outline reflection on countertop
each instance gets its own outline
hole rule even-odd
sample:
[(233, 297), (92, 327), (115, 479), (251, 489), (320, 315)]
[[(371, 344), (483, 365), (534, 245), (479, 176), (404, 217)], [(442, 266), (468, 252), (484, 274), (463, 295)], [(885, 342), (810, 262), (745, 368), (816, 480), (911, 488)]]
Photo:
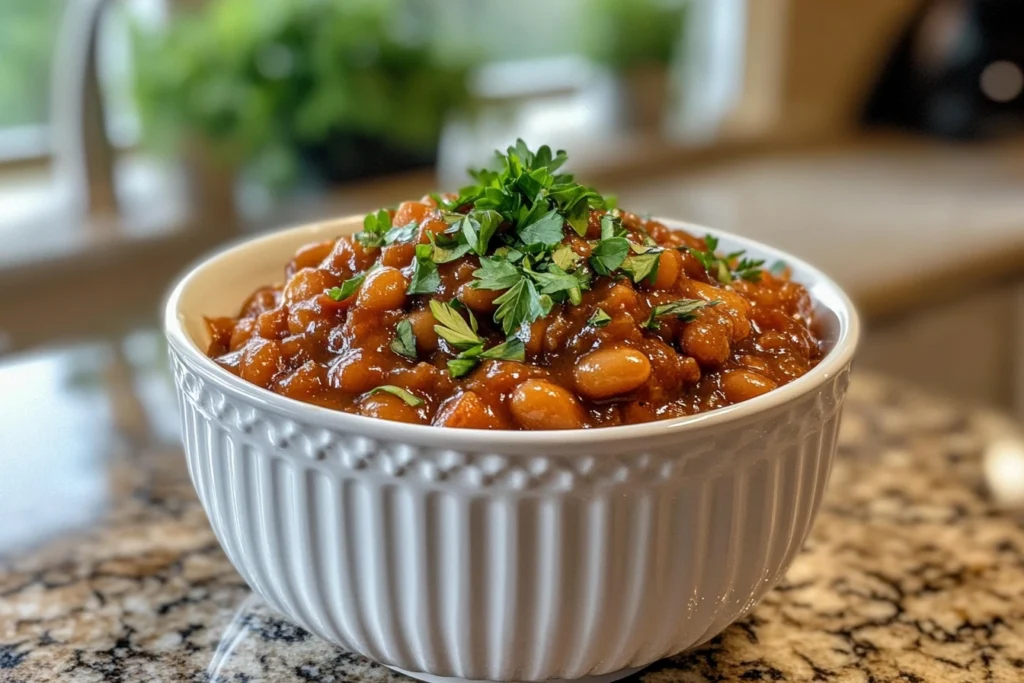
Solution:
[[(221, 552), (192, 490), (176, 438), (177, 416), (156, 337), (141, 335), (113, 354), (99, 347), (33, 358), (0, 368), (0, 383), (8, 392), (0, 411), (3, 439), (0, 514), (17, 521), (17, 532), (4, 528), (0, 559), (0, 681), (397, 681), (405, 677), (327, 644), (284, 620), (255, 598)], [(1017, 680), (1024, 675), (1024, 638), (1016, 631), (1024, 615), (1024, 527), (991, 501), (984, 486), (982, 456), (991, 438), (1005, 444), (1005, 425), (996, 428), (991, 418), (865, 375), (854, 378), (829, 492), (810, 538), (786, 579), (751, 615), (693, 653), (660, 661), (636, 676), (647, 680), (877, 680)]]

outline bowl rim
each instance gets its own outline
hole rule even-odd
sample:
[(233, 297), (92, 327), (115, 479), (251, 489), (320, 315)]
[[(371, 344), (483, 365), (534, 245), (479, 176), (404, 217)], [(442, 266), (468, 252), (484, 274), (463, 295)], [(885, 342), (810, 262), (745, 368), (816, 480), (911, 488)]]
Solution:
[(802, 273), (808, 290), (821, 290), (825, 297), (812, 297), (815, 303), (832, 311), (838, 321), (839, 331), (834, 346), (816, 367), (790, 383), (747, 401), (695, 415), (630, 425), (571, 430), (542, 430), (532, 431), (457, 429), (388, 421), (304, 403), (250, 383), (220, 367), (198, 346), (185, 329), (180, 304), (185, 292), (200, 273), (217, 267), (222, 259), (304, 232), (324, 232), (337, 227), (341, 233), (362, 224), (362, 214), (304, 224), (234, 241), (203, 256), (180, 277), (167, 296), (164, 306), (164, 329), (168, 342), (190, 369), (216, 385), (269, 412), (334, 431), (427, 446), (503, 451), (511, 448), (604, 445), (640, 439), (673, 438), (696, 431), (732, 423), (785, 406), (825, 386), (850, 365), (860, 338), (860, 320), (852, 301), (838, 285), (821, 271), (798, 257), (755, 240), (702, 225), (658, 217), (653, 218), (669, 227), (723, 238), (768, 259), (781, 259)]

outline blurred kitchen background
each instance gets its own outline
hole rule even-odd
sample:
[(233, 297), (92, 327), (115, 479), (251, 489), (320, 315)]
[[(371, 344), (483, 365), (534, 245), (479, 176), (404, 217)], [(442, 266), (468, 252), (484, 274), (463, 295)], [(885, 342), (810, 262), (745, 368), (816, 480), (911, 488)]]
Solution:
[(869, 327), (858, 365), (958, 399), (1024, 415), (1024, 6), (1019, 0), (559, 0), (259, 0), (2, 0), (0, 12), (0, 453), (33, 452), (33, 458), (0, 458), (0, 475), (28, 477), (41, 463), (68, 470), (62, 497), (89, 506), (83, 452), (102, 454), (110, 441), (176, 444), (176, 423), (157, 325), (161, 300), (174, 277), (200, 255), (226, 241), (298, 222), (361, 212), (463, 183), (463, 170), (518, 137), (569, 150), (575, 173), (640, 212), (683, 218), (749, 235), (799, 254), (834, 276), (860, 305)]

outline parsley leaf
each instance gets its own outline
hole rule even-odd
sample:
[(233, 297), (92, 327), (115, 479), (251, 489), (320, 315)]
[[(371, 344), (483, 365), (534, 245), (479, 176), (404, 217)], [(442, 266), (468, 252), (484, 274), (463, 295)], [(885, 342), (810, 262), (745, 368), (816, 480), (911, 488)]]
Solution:
[(475, 289), (498, 290), (508, 289), (514, 286), (524, 278), (522, 272), (507, 259), (482, 257), (480, 260), (481, 268), (473, 272), (475, 280), (472, 285)]
[(555, 265), (566, 271), (572, 270), (579, 262), (581, 257), (573, 251), (571, 247), (563, 244), (554, 250), (550, 256)]
[(524, 361), (525, 357), (525, 346), (523, 341), (517, 337), (511, 337), (504, 342), (484, 351), (479, 354), (479, 358), (483, 359)]
[(518, 235), (527, 249), (532, 252), (543, 251), (560, 243), (563, 238), (563, 229), (564, 219), (557, 211), (551, 210), (533, 222), (518, 230)]
[(611, 322), (612, 318), (602, 308), (596, 308), (592, 315), (588, 320), (588, 324), (596, 328), (602, 328)]
[(417, 407), (423, 405), (424, 401), (405, 389), (391, 385), (383, 385), (371, 389), (366, 395), (370, 395), (381, 392), (388, 393), (398, 397), (404, 401), (408, 406)]
[(418, 222), (413, 221), (401, 227), (392, 227), (384, 234), (383, 239), (384, 243), (388, 245), (399, 243), (407, 243), (412, 241), (418, 233)]
[(481, 257), (487, 254), (488, 246), (491, 239), (496, 232), (502, 221), (501, 215), (493, 210), (484, 210), (467, 215), (459, 221), (460, 229), (470, 248)]
[[(723, 258), (718, 257), (715, 252), (719, 243), (718, 239), (709, 234), (704, 239), (706, 246), (705, 251), (686, 247), (686, 251), (693, 255), (698, 260), (708, 273), (714, 277), (722, 284), (730, 284), (737, 278), (753, 282), (758, 282), (762, 274), (763, 259), (757, 260), (746, 258), (741, 258), (746, 251), (742, 250), (730, 253)], [(735, 271), (730, 265), (739, 258)]]
[(436, 265), (432, 259), (434, 248), (429, 244), (418, 244), (416, 248), (416, 258), (414, 264), (414, 268), (407, 293), (411, 295), (420, 294), (434, 294), (440, 286), (440, 276)]
[(642, 254), (631, 255), (626, 258), (621, 267), (626, 272), (627, 272), (635, 284), (647, 280), (652, 283), (657, 276), (658, 268), (660, 261), (660, 251), (656, 252), (653, 251)]
[(776, 276), (781, 276), (788, 270), (788, 266), (785, 262), (781, 260), (777, 260), (769, 267), (769, 271)]
[(411, 323), (408, 319), (403, 319), (396, 325), (396, 335), (390, 346), (391, 350), (398, 354), (414, 360), (417, 359), (416, 342)]
[(520, 338), (512, 337), (504, 342), (484, 351), (482, 343), (469, 348), (447, 362), (449, 372), (453, 378), (461, 377), (469, 373), (483, 360), (508, 360), (521, 361), (525, 360), (525, 344)]
[(537, 284), (541, 294), (558, 294), (564, 292), (574, 305), (578, 305), (582, 298), (581, 289), (582, 282), (573, 274), (569, 274), (553, 263), (548, 263), (547, 272), (536, 272), (532, 270), (526, 271)]
[(355, 239), (365, 247), (369, 248), (380, 247), (385, 243), (385, 235), (392, 227), (390, 214), (386, 209), (382, 209), (374, 213), (368, 214), (364, 219), (363, 226), (363, 230), (355, 235)]
[(604, 276), (609, 276), (623, 264), (630, 250), (628, 241), (623, 237), (610, 237), (602, 239), (592, 251), (589, 261), (591, 265), (598, 274)]
[(478, 365), (479, 359), (475, 357), (459, 357), (447, 360), (447, 365), (451, 378), (459, 378), (468, 374)]
[(343, 282), (340, 287), (334, 287), (326, 291), (326, 295), (335, 301), (342, 301), (354, 295), (365, 280), (367, 276), (378, 268), (379, 264), (375, 264), (361, 274)]
[(456, 349), (465, 350), (483, 343), (476, 331), (451, 305), (432, 299), (429, 303), (431, 312), (438, 324), (434, 326), (434, 331)]
[(719, 301), (707, 301), (695, 299), (682, 299), (666, 304), (658, 305), (651, 309), (649, 316), (642, 326), (649, 329), (659, 329), (660, 324), (657, 318), (667, 315), (673, 315), (685, 322), (691, 322), (696, 320), (696, 313), (704, 308), (719, 305)]
[(457, 239), (445, 238), (444, 234), (440, 235), (429, 234), (429, 239), (433, 248), (430, 258), (436, 264), (442, 264), (450, 262), (460, 258), (470, 251), (470, 245), (464, 242), (460, 243)]
[(494, 319), (501, 324), (506, 335), (511, 334), (525, 324), (529, 324), (549, 313), (552, 305), (550, 298), (539, 294), (531, 280), (522, 278), (506, 292), (493, 301), (499, 306), (494, 315)]

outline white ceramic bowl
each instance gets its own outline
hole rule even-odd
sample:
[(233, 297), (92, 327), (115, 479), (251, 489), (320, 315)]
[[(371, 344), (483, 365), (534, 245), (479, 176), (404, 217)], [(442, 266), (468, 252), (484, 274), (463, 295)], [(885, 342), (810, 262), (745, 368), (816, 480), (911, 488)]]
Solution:
[(244, 298), (259, 285), (280, 281), (284, 265), (298, 245), (358, 230), (360, 217), (282, 231), (229, 248), (200, 263), (177, 284), (167, 303), (165, 320), (182, 414), (183, 434), (191, 477), (221, 545), (246, 582), (275, 608), (320, 637), (381, 663), (425, 680), (537, 681), (591, 677), (606, 681), (702, 643), (751, 610), (785, 572), (809, 531), (828, 480), (850, 365), (858, 337), (858, 318), (849, 300), (826, 276), (800, 260), (744, 238), (671, 221), (667, 225), (720, 236), (723, 250), (745, 249), (758, 258), (784, 259), (815, 300), (831, 349), (816, 369), (788, 385), (744, 403), (692, 417), (596, 430), (533, 432), (457, 430), (388, 422), (312, 406), (258, 388), (221, 369), (203, 354), (208, 340), (202, 316), (235, 314)]

